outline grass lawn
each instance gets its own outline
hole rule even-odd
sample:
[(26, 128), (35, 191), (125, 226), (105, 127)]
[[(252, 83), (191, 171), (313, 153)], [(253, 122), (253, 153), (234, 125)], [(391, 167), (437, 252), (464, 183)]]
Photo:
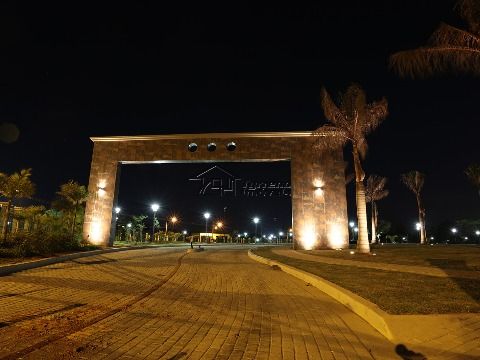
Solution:
[(356, 254), (352, 255), (347, 251), (324, 250), (302, 251), (308, 254), (343, 259), (372, 262), (381, 262), (408, 265), (431, 266), (447, 270), (480, 271), (480, 246), (472, 245), (443, 245), (423, 246), (415, 244), (403, 245), (377, 245), (372, 248), (372, 252), (377, 256), (367, 256)]
[[(266, 257), (303, 270), (319, 276), (351, 291), (376, 304), (385, 311), (391, 314), (431, 314), (480, 312), (480, 280), (465, 279), (449, 277), (445, 278), (414, 274), (338, 265), (332, 265), (282, 256), (273, 253), (271, 248), (258, 248), (253, 251), (260, 256)], [(430, 258), (425, 250), (413, 247), (404, 253), (405, 258), (411, 252), (419, 249), (424, 254), (416, 256), (415, 265), (423, 265), (422, 261)], [(466, 255), (467, 249), (459, 250), (462, 255), (459, 261), (469, 261), (474, 263), (476, 260)], [(362, 256), (367, 261), (380, 261), (374, 256)], [(346, 256), (347, 254), (336, 255), (339, 251), (331, 251), (332, 256)], [(387, 249), (384, 249), (385, 255), (384, 259), (393, 255), (387, 255)], [(456, 251), (449, 249), (451, 256)], [(355, 260), (359, 260), (361, 256), (355, 256)], [(432, 257), (439, 256), (441, 252)], [(451, 262), (456, 259), (452, 257)], [(446, 261), (445, 257), (441, 257)]]

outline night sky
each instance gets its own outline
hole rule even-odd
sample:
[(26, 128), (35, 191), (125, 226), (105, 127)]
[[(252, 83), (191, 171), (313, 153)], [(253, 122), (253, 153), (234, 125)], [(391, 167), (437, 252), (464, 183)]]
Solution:
[[(191, 4), (179, 2), (165, 6), (145, 5), (138, 1), (126, 5), (79, 2), (74, 6), (69, 2), (28, 4), (16, 1), (2, 1), (0, 11), (0, 123), (15, 123), (21, 132), (18, 140), (12, 144), (0, 143), (0, 171), (9, 173), (27, 167), (33, 168), (33, 179), (38, 188), (35, 200), (49, 203), (61, 183), (71, 179), (87, 184), (93, 145), (89, 136), (216, 132), (312, 130), (325, 123), (318, 98), (323, 85), (334, 95), (355, 81), (364, 86), (370, 101), (386, 96), (389, 101), (390, 115), (369, 140), (369, 153), (365, 162), (365, 172), (388, 176), (391, 195), (379, 203), (380, 216), (406, 228), (413, 227), (417, 214), (415, 198), (400, 182), (400, 173), (415, 169), (427, 173), (424, 194), (428, 224), (435, 225), (445, 220), (479, 217), (479, 198), (462, 171), (471, 163), (480, 161), (478, 146), (478, 78), (453, 73), (422, 80), (399, 79), (388, 67), (388, 55), (396, 51), (423, 45), (441, 21), (463, 26), (453, 10), (454, 1), (375, 1), (350, 3), (338, 0), (329, 6), (317, 1), (270, 5), (226, 2), (222, 5)], [(142, 178), (150, 174), (151, 184), (142, 185), (146, 193), (156, 196), (175, 212), (202, 212), (203, 208), (187, 210), (171, 203), (188, 204), (184, 197), (166, 197), (165, 171), (140, 170), (135, 176)], [(138, 193), (128, 191), (132, 186), (121, 188), (121, 195), (136, 213), (141, 205)], [(288, 211), (275, 213), (276, 203), (264, 204), (265, 218), (288, 217)], [(288, 176), (288, 170), (266, 165), (274, 177)], [(353, 189), (349, 186), (349, 213), (354, 214)], [(255, 211), (249, 208), (231, 218), (247, 217)], [(246, 166), (241, 172), (256, 171), (258, 165)]]

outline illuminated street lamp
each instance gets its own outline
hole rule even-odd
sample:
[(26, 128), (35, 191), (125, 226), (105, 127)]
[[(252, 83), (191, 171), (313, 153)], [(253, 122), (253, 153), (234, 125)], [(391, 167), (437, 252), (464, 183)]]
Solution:
[[(208, 234), (208, 220), (210, 218), (211, 214), (209, 212), (205, 212), (203, 215), (205, 219), (205, 233)], [(207, 243), (208, 241), (208, 235), (207, 236)]]
[(477, 236), (480, 236), (480, 230), (476, 230), (475, 233)]
[(255, 225), (255, 238), (257, 235), (257, 226), (260, 220), (258, 217), (254, 217), (253, 220), (253, 221)]
[(282, 238), (284, 234), (283, 231), (280, 231), (279, 234), (279, 243), (281, 240), (281, 236)]
[(416, 230), (419, 231), (420, 231), (421, 227), (421, 225), (418, 221), (415, 226), (416, 226)]
[(161, 207), (156, 203), (155, 203), (151, 205), (151, 208), (153, 212), (153, 216), (152, 231), (152, 236), (151, 241), (154, 241), (154, 236), (155, 230), (154, 232), (155, 227), (156, 213), (159, 209)]
[(456, 228), (452, 228), (451, 231), (454, 235), (455, 240), (456, 239), (456, 235), (458, 231)]
[[(168, 218), (165, 223), (165, 240), (168, 241)], [(172, 229), (174, 229), (174, 226), (175, 224), (178, 220), (176, 216), (172, 216), (170, 219), (170, 220), (172, 223)]]

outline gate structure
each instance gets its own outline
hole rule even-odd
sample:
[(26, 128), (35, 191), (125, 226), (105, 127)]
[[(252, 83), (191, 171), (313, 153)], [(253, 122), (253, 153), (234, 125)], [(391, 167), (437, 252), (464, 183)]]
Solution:
[(94, 145), (88, 189), (90, 194), (86, 207), (83, 231), (84, 238), (94, 244), (105, 246), (112, 246), (115, 233), (115, 215), (113, 210), (116, 204), (118, 191), (121, 165), (133, 163), (200, 162), (276, 161), (283, 160), (290, 161), (291, 171), (291, 192), (294, 248), (298, 249), (343, 248), (348, 247), (348, 227), (343, 153), (341, 147), (331, 149), (319, 150), (314, 148), (315, 137), (312, 132), (253, 132), (249, 133), (220, 133), (136, 136), (91, 137)]

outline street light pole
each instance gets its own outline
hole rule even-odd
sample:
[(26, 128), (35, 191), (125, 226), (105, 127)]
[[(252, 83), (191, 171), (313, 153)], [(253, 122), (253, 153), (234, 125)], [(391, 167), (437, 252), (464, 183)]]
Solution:
[(154, 241), (155, 227), (156, 213), (158, 210), (160, 206), (156, 203), (151, 205), (151, 208), (153, 212), (153, 216), (152, 231), (152, 237), (150, 242), (152, 242)]
[(207, 243), (209, 238), (208, 235), (208, 219), (210, 218), (210, 214), (209, 212), (205, 212), (204, 214), (205, 222), (205, 230), (207, 239)]

